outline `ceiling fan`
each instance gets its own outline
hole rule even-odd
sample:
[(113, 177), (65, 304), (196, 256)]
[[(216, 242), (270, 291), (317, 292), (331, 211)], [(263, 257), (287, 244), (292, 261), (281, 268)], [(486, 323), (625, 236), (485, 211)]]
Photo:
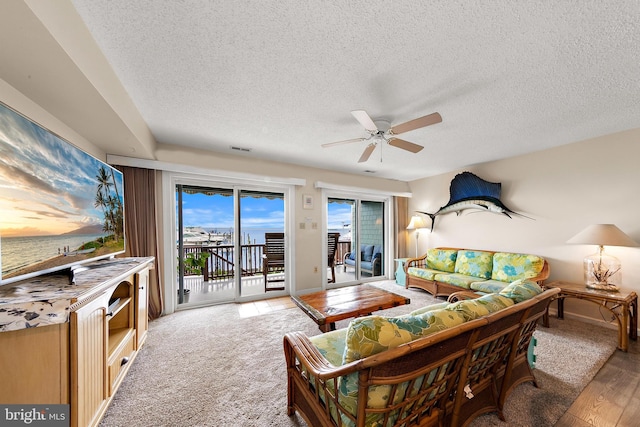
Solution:
[(388, 121), (378, 120), (374, 122), (368, 114), (363, 110), (354, 110), (351, 113), (365, 129), (369, 133), (368, 137), (358, 138), (328, 143), (323, 144), (322, 147), (326, 147), (363, 141), (373, 140), (367, 146), (358, 161), (360, 163), (367, 161), (379, 142), (385, 142), (392, 146), (416, 153), (422, 150), (423, 146), (401, 139), (394, 137), (397, 135), (441, 122), (443, 118), (436, 112), (392, 127)]

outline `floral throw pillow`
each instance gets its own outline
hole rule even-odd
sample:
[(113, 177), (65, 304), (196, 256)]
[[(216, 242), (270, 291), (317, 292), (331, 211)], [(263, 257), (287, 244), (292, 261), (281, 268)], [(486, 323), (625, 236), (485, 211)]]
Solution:
[(535, 255), (511, 253), (499, 253), (494, 253), (493, 260), (493, 264), (492, 279), (504, 282), (512, 282), (519, 279), (525, 279), (537, 276), (541, 272), (544, 265), (544, 259)]
[(536, 283), (525, 279), (524, 279), (514, 281), (503, 289), (499, 294), (506, 297), (512, 299), (516, 303), (518, 303), (529, 299), (543, 292), (542, 288)]
[(419, 338), (422, 330), (427, 323), (417, 317), (409, 317), (393, 318), (374, 315), (359, 318), (352, 320), (349, 325), (347, 330), (345, 350), (343, 360), (345, 364), (357, 360), (373, 355)]
[(458, 251), (454, 249), (455, 250), (437, 249), (429, 249), (427, 253), (427, 265), (429, 269), (437, 270), (444, 272), (454, 272), (457, 255)]
[(493, 261), (492, 260), (492, 252), (459, 250), (457, 256), (455, 268), (455, 272), (465, 275), (487, 279), (491, 278)]

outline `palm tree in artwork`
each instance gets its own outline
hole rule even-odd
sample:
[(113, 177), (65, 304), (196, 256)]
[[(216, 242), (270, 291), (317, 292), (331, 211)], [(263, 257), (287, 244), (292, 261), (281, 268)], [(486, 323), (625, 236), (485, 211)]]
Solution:
[(115, 189), (116, 199), (117, 203), (121, 213), (122, 211), (122, 204), (118, 189), (118, 185), (117, 187), (114, 171), (112, 167), (111, 172), (111, 176), (113, 183), (114, 191)]
[[(98, 171), (96, 178), (98, 182), (98, 186), (94, 206), (102, 209), (104, 217), (103, 232), (113, 232), (116, 242), (123, 233), (122, 226), (122, 205), (119, 196), (117, 187), (113, 173), (110, 175), (105, 167), (101, 166)], [(115, 190), (116, 196), (114, 197), (111, 192), (112, 186)]]
[(98, 182), (98, 193), (102, 193), (105, 196), (109, 195), (111, 186), (112, 184), (110, 178), (106, 169), (104, 166), (101, 166), (98, 171), (96, 178)]

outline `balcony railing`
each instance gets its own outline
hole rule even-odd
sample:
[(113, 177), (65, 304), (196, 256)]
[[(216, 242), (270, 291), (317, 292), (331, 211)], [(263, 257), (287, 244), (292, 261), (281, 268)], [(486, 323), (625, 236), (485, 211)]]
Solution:
[[(203, 275), (205, 280), (216, 280), (232, 278), (235, 274), (236, 263), (239, 258), (241, 260), (241, 273), (243, 277), (246, 276), (261, 275), (263, 272), (263, 262), (264, 244), (244, 244), (240, 246), (241, 256), (235, 257), (235, 249), (233, 245), (215, 245), (217, 246), (188, 245), (184, 244), (184, 256), (185, 258), (190, 254), (197, 258), (203, 253), (208, 253), (209, 255), (203, 268), (192, 268), (185, 266), (185, 275)], [(350, 251), (351, 242), (339, 242), (335, 258), (336, 265), (340, 265), (343, 263), (344, 255)]]

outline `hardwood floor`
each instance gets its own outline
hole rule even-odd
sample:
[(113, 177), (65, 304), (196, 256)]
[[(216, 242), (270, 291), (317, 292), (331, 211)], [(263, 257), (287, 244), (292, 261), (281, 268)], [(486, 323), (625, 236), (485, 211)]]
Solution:
[(587, 386), (560, 420), (556, 423), (556, 427), (573, 426), (578, 427), (589, 426), (612, 427), (640, 426), (640, 342), (631, 340), (628, 353), (617, 350)]

